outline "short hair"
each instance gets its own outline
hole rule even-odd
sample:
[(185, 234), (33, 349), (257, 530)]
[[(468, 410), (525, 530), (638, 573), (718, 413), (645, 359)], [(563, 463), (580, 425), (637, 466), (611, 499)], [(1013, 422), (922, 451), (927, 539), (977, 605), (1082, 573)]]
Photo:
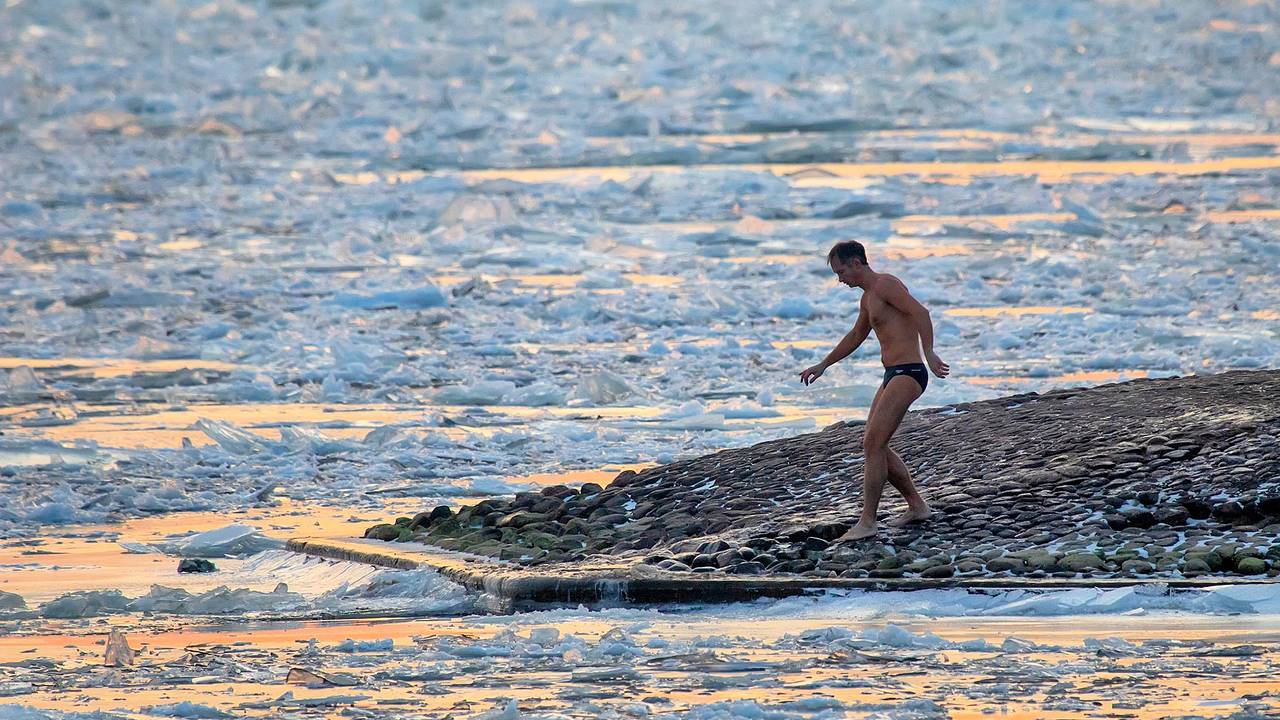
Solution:
[(843, 263), (847, 263), (851, 260), (857, 260), (866, 266), (868, 263), (865, 248), (861, 243), (853, 240), (847, 240), (836, 243), (830, 250), (827, 257), (828, 266), (833, 266), (835, 260), (839, 260)]

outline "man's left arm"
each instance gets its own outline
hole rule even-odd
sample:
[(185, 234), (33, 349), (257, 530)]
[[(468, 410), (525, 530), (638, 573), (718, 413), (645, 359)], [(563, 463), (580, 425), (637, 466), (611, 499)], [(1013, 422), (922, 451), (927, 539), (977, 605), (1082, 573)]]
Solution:
[(924, 356), (931, 370), (940, 378), (945, 378), (949, 371), (949, 366), (938, 357), (933, 348), (934, 339), (931, 318), (928, 309), (911, 295), (904, 284), (895, 278), (883, 290), (882, 295), (888, 303), (908, 316), (918, 329)]

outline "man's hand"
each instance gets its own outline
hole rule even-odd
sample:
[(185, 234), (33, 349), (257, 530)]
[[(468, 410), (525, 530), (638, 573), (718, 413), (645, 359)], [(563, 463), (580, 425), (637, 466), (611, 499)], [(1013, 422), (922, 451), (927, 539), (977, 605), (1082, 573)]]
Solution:
[(926, 355), (928, 364), (934, 375), (941, 379), (947, 377), (950, 371), (949, 367), (935, 352), (931, 351)]
[(806, 369), (800, 373), (800, 377), (802, 384), (809, 385), (816, 381), (824, 373), (826, 366), (820, 363)]

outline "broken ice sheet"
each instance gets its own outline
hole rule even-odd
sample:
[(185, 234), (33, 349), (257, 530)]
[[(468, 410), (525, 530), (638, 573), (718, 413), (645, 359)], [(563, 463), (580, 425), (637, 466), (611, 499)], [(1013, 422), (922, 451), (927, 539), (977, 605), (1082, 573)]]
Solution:
[(312, 688), (334, 686), (354, 686), (359, 684), (359, 679), (349, 674), (297, 667), (292, 667), (289, 671), (286, 679), (286, 683), (302, 685)]
[(147, 706), (143, 708), (146, 713), (162, 717), (188, 718), (213, 720), (236, 717), (235, 715), (219, 710), (209, 705), (184, 700), (176, 703)]
[(232, 524), (224, 527), (196, 534), (180, 540), (159, 544), (165, 551), (185, 557), (200, 558), (219, 558), (223, 557), (251, 555), (270, 549), (278, 549), (284, 546), (284, 541), (263, 535), (258, 529), (250, 525)]

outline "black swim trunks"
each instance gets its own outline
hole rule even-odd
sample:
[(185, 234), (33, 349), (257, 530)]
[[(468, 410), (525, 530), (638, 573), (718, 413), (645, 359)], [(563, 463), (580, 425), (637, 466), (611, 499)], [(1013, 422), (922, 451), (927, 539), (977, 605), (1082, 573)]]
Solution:
[(911, 363), (886, 367), (882, 387), (887, 385), (892, 378), (901, 375), (906, 375), (917, 381), (921, 388), (922, 394), (927, 387), (928, 381), (928, 372), (924, 363)]

